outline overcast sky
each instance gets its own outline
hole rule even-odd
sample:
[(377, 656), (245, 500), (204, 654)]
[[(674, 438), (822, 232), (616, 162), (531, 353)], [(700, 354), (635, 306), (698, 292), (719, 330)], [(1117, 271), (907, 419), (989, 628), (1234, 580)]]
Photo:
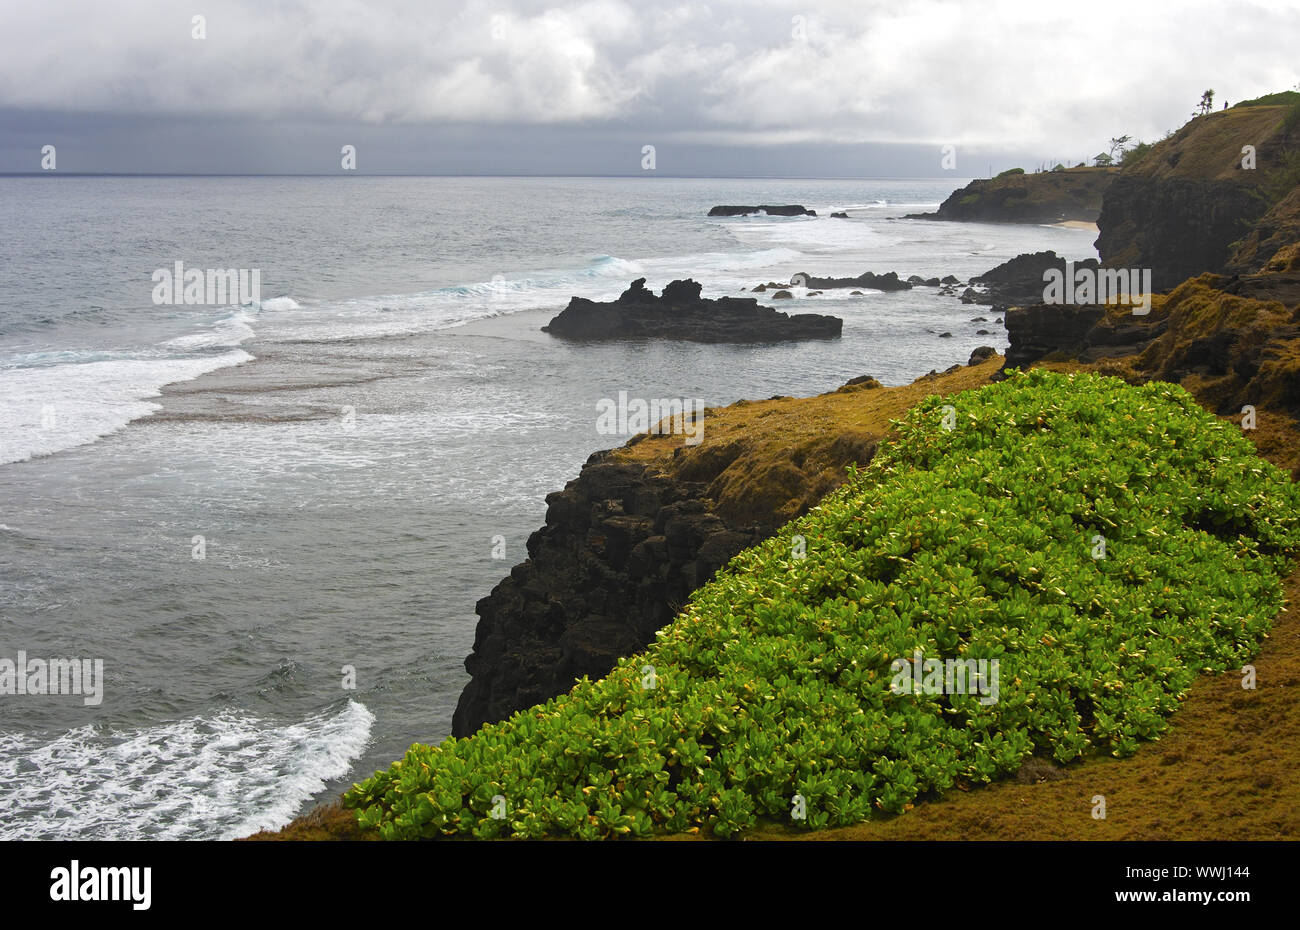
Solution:
[[(1216, 107), (1300, 83), (1300, 0), (1238, 0), (1223, 2), (898, 0), (697, 2), (526, 0), (344, 0), (0, 0), (0, 172), (39, 171), (42, 145), (55, 145), (59, 172), (342, 173), (340, 148), (355, 145), (357, 173), (643, 174), (643, 146), (653, 145), (658, 175), (971, 176), (1014, 165), (1078, 161), (1102, 151), (1112, 135), (1157, 139), (1186, 120), (1204, 88), (1216, 89)], [(942, 169), (942, 145), (956, 145), (956, 171)], [(203, 15), (205, 38), (195, 38), (195, 15)]]

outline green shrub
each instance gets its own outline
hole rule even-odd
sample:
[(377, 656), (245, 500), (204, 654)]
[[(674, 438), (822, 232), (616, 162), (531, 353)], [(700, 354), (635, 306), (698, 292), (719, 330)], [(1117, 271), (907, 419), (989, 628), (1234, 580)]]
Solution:
[(1232, 108), (1260, 106), (1291, 105), (1300, 102), (1300, 92), (1288, 90), (1266, 95), (1234, 104)]
[(1287, 136), (1294, 135), (1298, 127), (1300, 129), (1300, 99), (1298, 99), (1295, 104), (1290, 107), (1284, 117), (1281, 127), (1282, 133)]
[(1266, 176), (1262, 189), (1266, 204), (1271, 206), (1289, 194), (1300, 182), (1300, 147), (1282, 151), (1275, 166)]
[(1121, 156), (1120, 165), (1125, 168), (1132, 167), (1139, 163), (1150, 151), (1153, 147), (1153, 143), (1139, 142), (1131, 148), (1123, 150)]
[(1005, 170), (999, 173), (996, 177), (1000, 178), (1015, 175), (1021, 175), (1025, 174), (1025, 170), (1022, 168), (1016, 167)]
[[(1254, 652), (1283, 601), (1279, 578), (1300, 546), (1300, 495), (1285, 474), (1257, 457), (1239, 429), (1204, 412), (1182, 388), (1160, 382), (1134, 388), (1117, 379), (1034, 370), (970, 393), (927, 399), (897, 424), (898, 438), (807, 515), (734, 560), (690, 602), (644, 654), (625, 659), (602, 681), (581, 680), (569, 694), (437, 747), (413, 745), (403, 759), (346, 793), (344, 803), (387, 838), (569, 835), (588, 839), (704, 829), (726, 837), (766, 819), (790, 820), (793, 795), (805, 799), (807, 828), (843, 825), (905, 810), (916, 801), (1007, 775), (1035, 752), (1065, 763), (1093, 750), (1124, 756), (1158, 735), (1197, 675), (1237, 667)], [(971, 694), (894, 693), (890, 663), (917, 650), (927, 657), (999, 660), (1000, 700), (987, 705)], [(504, 797), (505, 819), (490, 816), (496, 796)], [(1096, 536), (1105, 537), (1106, 557), (1097, 559)]]

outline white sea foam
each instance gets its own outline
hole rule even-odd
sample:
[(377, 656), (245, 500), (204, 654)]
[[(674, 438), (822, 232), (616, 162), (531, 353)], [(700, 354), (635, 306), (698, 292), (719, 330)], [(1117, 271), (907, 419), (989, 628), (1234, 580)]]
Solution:
[(827, 217), (796, 224), (786, 224), (774, 221), (752, 223), (734, 231), (742, 241), (757, 244), (778, 244), (788, 250), (796, 250), (800, 253), (856, 253), (888, 244), (891, 240), (876, 229), (862, 224)]
[[(259, 316), (259, 336), (286, 341), (324, 341), (412, 334), (448, 328), (474, 321), (541, 307), (563, 306), (571, 296), (601, 297), (616, 296), (631, 280), (646, 273), (640, 263), (603, 254), (583, 268), (495, 275), (489, 280), (449, 286), (426, 291), (350, 298), (341, 300), (314, 301), (305, 306), (285, 297), (263, 303), (262, 311), (295, 310), (291, 316)], [(276, 304), (276, 300), (286, 300), (294, 305)]]
[[(804, 256), (799, 250), (780, 246), (729, 252), (713, 252), (631, 260), (609, 255), (598, 256), (583, 268), (498, 274), (489, 280), (449, 286), (426, 291), (315, 301), (302, 305), (288, 297), (262, 303), (264, 314), (258, 317), (258, 336), (275, 341), (333, 341), (422, 333), (527, 310), (562, 308), (572, 296), (603, 300), (615, 298), (633, 279), (646, 276), (650, 289), (657, 291), (674, 279), (692, 277), (710, 287), (705, 296), (714, 296), (752, 281), (749, 272), (786, 266)], [(267, 311), (294, 309), (290, 316)], [(293, 304), (276, 304), (281, 299)]]
[(786, 247), (776, 247), (743, 252), (714, 252), (652, 260), (644, 263), (650, 267), (663, 269), (665, 274), (675, 272), (677, 277), (692, 277), (710, 284), (712, 274), (730, 271), (748, 271), (782, 265), (803, 257), (802, 251)]
[(260, 303), (260, 309), (267, 311), (277, 311), (296, 310), (301, 308), (297, 301), (291, 297), (285, 296), (271, 298)]
[(254, 313), (247, 309), (240, 309), (229, 316), (214, 323), (208, 330), (198, 333), (174, 338), (162, 343), (167, 347), (186, 350), (226, 346), (231, 347), (237, 346), (253, 336), (254, 332), (251, 326), (257, 319)]
[(0, 733), (0, 839), (230, 839), (285, 825), (303, 803), (322, 791), (330, 781), (344, 777), (367, 745), (375, 716), (363, 705), (351, 700), (340, 712), (314, 715), (297, 724), (273, 725), (249, 714), (233, 711), (126, 732), (104, 731), (88, 725), (48, 740), (12, 733)]
[(190, 380), (210, 371), (252, 360), (252, 356), (239, 348), (198, 358), (123, 358), (65, 362), (61, 364), (0, 370), (0, 464), (22, 461), (88, 443), (119, 430), (128, 423), (159, 408), (152, 400), (166, 384)]

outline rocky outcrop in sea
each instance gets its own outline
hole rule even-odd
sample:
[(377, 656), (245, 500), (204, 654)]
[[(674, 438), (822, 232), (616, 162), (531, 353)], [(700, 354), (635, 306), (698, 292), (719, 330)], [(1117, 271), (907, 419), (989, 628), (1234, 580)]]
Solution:
[(645, 278), (636, 279), (615, 302), (597, 302), (577, 297), (542, 330), (558, 337), (577, 340), (641, 339), (650, 338), (716, 343), (734, 342), (745, 343), (837, 338), (841, 335), (843, 321), (836, 317), (818, 314), (787, 314), (759, 304), (758, 299), (725, 297), (710, 299), (700, 297), (701, 285), (689, 279), (672, 281), (658, 297), (645, 287)]
[(761, 212), (767, 215), (776, 216), (817, 216), (816, 212), (801, 205), (760, 205), (756, 206), (734, 205), (717, 205), (710, 209), (708, 216), (744, 216)]

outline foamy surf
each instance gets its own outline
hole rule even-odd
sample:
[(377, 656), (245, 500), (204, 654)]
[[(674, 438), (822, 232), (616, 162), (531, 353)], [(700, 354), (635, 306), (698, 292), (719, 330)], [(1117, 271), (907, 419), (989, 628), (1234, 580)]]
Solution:
[(160, 396), (161, 388), (167, 384), (191, 380), (209, 372), (251, 360), (253, 356), (239, 348), (218, 354), (195, 358), (110, 359), (0, 370), (0, 464), (18, 462), (90, 443), (119, 430), (132, 421), (160, 408), (149, 399)]
[(278, 298), (262, 303), (263, 316), (259, 316), (259, 336), (280, 341), (333, 341), (419, 334), (522, 311), (566, 304), (570, 296), (605, 297), (621, 292), (631, 280), (645, 273), (641, 263), (603, 254), (583, 268), (497, 274), (489, 280), (451, 285), (426, 291), (315, 301), (302, 305), (290, 298)]
[(199, 333), (177, 337), (162, 343), (167, 347), (188, 350), (217, 347), (236, 347), (254, 336), (252, 325), (256, 320), (255, 314), (249, 309), (242, 308), (229, 316), (217, 321), (207, 330)]
[[(582, 268), (495, 274), (490, 280), (451, 285), (426, 291), (314, 301), (301, 305), (289, 297), (263, 302), (258, 336), (277, 341), (332, 341), (412, 335), (530, 310), (561, 308), (574, 296), (600, 300), (613, 299), (638, 277), (646, 277), (655, 291), (676, 278), (693, 278), (721, 291), (752, 283), (753, 273), (788, 266), (805, 254), (793, 248), (771, 247), (731, 252), (710, 252), (633, 260), (600, 254)], [(294, 310), (290, 315), (273, 311)]]
[(232, 711), (123, 733), (85, 726), (48, 741), (24, 735), (0, 733), (0, 840), (127, 839), (231, 839), (286, 825), (303, 803), (346, 774), (368, 743), (375, 716), (363, 705), (350, 699), (341, 711), (314, 715), (297, 724), (271, 725), (248, 713)]
[(302, 309), (296, 300), (291, 297), (285, 296), (281, 296), (262, 301), (259, 305), (259, 309), (267, 311), (281, 311)]

